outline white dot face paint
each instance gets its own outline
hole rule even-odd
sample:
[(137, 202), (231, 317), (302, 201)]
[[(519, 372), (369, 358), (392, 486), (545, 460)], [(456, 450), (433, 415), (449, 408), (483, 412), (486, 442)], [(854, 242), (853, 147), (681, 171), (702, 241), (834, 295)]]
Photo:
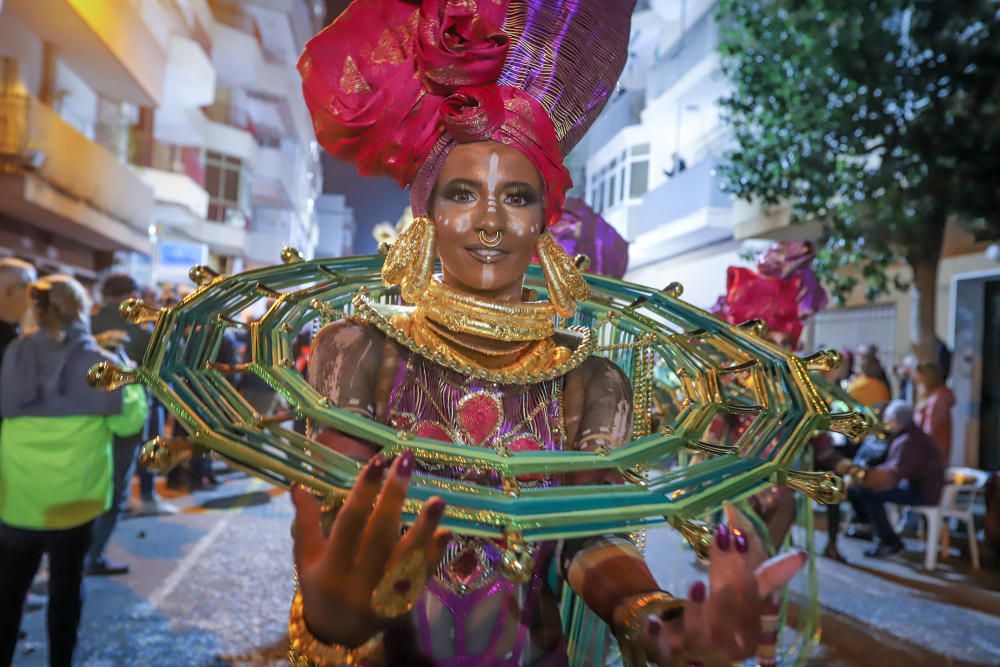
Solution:
[(496, 279), (495, 268), (490, 265), (483, 265), (482, 276), (483, 286), (486, 288), (494, 287)]

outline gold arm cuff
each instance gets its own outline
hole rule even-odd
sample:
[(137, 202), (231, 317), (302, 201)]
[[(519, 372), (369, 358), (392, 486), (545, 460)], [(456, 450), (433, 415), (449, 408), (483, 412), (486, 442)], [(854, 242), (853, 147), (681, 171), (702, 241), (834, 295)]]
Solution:
[(309, 629), (304, 618), (303, 602), (300, 590), (296, 590), (292, 603), (289, 620), (289, 662), (294, 667), (335, 667), (346, 666), (371, 667), (382, 664), (382, 632), (376, 635), (359, 647), (351, 648), (335, 644), (326, 644), (315, 637)]
[(684, 609), (684, 601), (661, 591), (629, 596), (623, 599), (615, 609), (614, 620), (615, 633), (621, 646), (623, 658), (625, 658), (626, 667), (645, 665), (645, 652), (642, 647), (644, 620), (647, 616), (655, 614), (668, 621), (681, 615)]

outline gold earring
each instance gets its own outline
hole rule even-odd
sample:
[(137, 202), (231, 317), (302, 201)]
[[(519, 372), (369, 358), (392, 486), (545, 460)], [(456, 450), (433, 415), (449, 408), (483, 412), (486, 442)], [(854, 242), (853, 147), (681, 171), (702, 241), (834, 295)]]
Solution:
[(576, 311), (577, 300), (587, 299), (590, 295), (589, 287), (572, 260), (551, 234), (546, 232), (540, 235), (536, 247), (537, 255), (548, 287), (549, 297), (557, 313), (564, 318), (570, 318)]
[(383, 283), (387, 286), (400, 286), (403, 299), (411, 304), (423, 294), (430, 282), (436, 256), (436, 230), (433, 222), (430, 218), (422, 216), (414, 219), (410, 224), (389, 248), (381, 272)]

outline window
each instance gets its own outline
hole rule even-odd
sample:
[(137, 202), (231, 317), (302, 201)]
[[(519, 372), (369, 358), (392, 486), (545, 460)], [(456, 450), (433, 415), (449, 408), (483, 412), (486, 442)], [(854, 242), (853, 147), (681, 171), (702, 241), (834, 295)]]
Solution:
[(244, 189), (242, 164), (239, 159), (214, 151), (207, 151), (205, 161), (205, 186), (210, 198), (208, 220), (219, 222), (227, 222), (228, 210), (242, 210)]
[(632, 161), (630, 169), (630, 189), (629, 194), (630, 198), (640, 198), (646, 193), (648, 186), (649, 164), (648, 160)]
[(614, 208), (623, 204), (633, 204), (645, 194), (648, 188), (650, 143), (641, 143), (628, 148), (590, 176), (587, 191), (587, 202), (598, 214), (603, 214), (605, 210)]

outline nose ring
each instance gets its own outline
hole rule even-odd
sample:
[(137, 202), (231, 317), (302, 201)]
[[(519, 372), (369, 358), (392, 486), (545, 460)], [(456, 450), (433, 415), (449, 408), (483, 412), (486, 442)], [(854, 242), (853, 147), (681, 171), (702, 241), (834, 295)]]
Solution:
[(496, 230), (492, 237), (488, 237), (484, 231), (479, 231), (479, 238), (483, 246), (490, 248), (494, 248), (500, 245), (503, 234), (502, 230)]

